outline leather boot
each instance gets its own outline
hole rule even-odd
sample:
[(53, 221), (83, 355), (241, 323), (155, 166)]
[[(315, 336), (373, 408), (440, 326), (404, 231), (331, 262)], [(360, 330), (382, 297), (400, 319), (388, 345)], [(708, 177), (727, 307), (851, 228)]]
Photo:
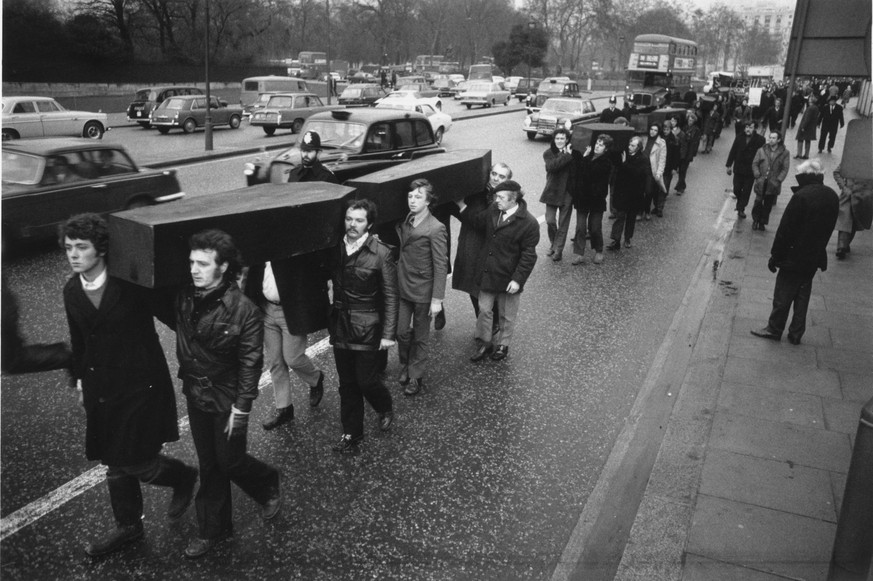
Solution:
[(86, 548), (86, 553), (92, 557), (98, 557), (112, 553), (119, 550), (128, 544), (141, 538), (144, 534), (142, 522), (139, 521), (134, 524), (125, 526), (120, 526), (104, 537), (90, 543)]

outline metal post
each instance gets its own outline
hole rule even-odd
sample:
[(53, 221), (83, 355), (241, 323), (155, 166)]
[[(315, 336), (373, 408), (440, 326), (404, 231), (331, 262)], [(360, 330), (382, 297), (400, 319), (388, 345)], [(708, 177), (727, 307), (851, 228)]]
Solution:
[(331, 97), (333, 85), (333, 80), (331, 72), (331, 57), (330, 34), (330, 5), (329, 0), (326, 0), (327, 20), (327, 49), (326, 53), (327, 65), (327, 104), (331, 105)]
[(205, 65), (205, 85), (206, 101), (205, 132), (204, 136), (205, 142), (205, 151), (213, 151), (212, 121), (211, 108), (211, 97), (209, 71), (209, 58), (210, 36), (209, 34), (210, 28), (209, 22), (210, 18), (210, 0), (206, 0), (205, 5), (205, 55), (204, 59)]
[(865, 581), (870, 573), (873, 550), (873, 398), (871, 398), (862, 409), (838, 521), (828, 581)]

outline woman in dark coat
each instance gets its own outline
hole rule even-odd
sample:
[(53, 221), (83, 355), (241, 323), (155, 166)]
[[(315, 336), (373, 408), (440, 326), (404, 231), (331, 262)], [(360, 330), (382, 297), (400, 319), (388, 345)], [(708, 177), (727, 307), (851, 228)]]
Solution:
[(649, 161), (643, 153), (640, 136), (633, 136), (629, 142), (627, 152), (622, 152), (622, 162), (616, 167), (613, 200), (617, 218), (613, 224), (611, 234), (612, 242), (607, 248), (611, 250), (619, 250), (621, 246), (622, 233), (624, 232), (625, 248), (630, 248), (633, 235), (635, 230), (636, 216), (643, 204), (645, 194), (647, 175), (649, 168)]
[(154, 326), (154, 315), (172, 323), (169, 311), (160, 308), (148, 290), (107, 275), (108, 232), (105, 221), (94, 213), (71, 217), (62, 228), (61, 240), (74, 273), (64, 288), (64, 302), (70, 330), (72, 353), (72, 377), (80, 384), (86, 416), (86, 455), (89, 460), (98, 460), (107, 466), (107, 484), (117, 528), (105, 537), (90, 544), (86, 550), (91, 557), (112, 553), (143, 535), (141, 482), (174, 488), (174, 495), (167, 512), (171, 521), (180, 518), (192, 500), (198, 470), (160, 453), (164, 443), (179, 440), (175, 394), (167, 363)]
[(552, 261), (561, 261), (563, 250), (572, 215), (572, 201), (570, 193), (570, 185), (573, 179), (572, 174), (573, 157), (570, 141), (570, 132), (562, 128), (555, 131), (550, 146), (543, 154), (546, 172), (546, 184), (539, 201), (546, 205), (546, 211), (545, 218), (550, 245), (547, 255), (552, 257)]
[(585, 249), (586, 233), (590, 233), (591, 248), (595, 251), (594, 264), (601, 264), (603, 260), (603, 245), (602, 224), (613, 166), (608, 152), (614, 142), (609, 135), (602, 134), (598, 136), (594, 147), (588, 147), (579, 159), (573, 191), (573, 204), (577, 211), (576, 232), (573, 248), (574, 254), (573, 265), (582, 264)]

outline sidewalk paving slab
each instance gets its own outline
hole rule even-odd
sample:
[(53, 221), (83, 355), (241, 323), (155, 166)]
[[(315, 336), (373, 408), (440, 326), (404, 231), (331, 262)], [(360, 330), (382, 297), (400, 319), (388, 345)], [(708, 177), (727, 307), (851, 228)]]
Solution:
[[(840, 397), (839, 375), (834, 370), (812, 369), (805, 367), (800, 368), (791, 364), (780, 361), (760, 361), (753, 359), (728, 357), (725, 367), (724, 380), (733, 383), (808, 393), (829, 397)], [(778, 346), (787, 353), (795, 347), (783, 340)], [(749, 341), (764, 342), (769, 340), (748, 335)]]
[(799, 425), (810, 428), (825, 429), (826, 425), (823, 398), (813, 395), (789, 391), (736, 384), (722, 383), (719, 395), (719, 410), (749, 417)]

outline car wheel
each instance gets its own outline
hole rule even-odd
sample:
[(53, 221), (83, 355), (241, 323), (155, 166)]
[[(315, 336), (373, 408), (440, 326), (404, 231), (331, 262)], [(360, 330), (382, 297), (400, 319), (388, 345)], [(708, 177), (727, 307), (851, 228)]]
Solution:
[(466, 104), (466, 107), (468, 110), (471, 109), (472, 105), (470, 104)]
[(262, 128), (264, 132), (267, 136), (271, 136), (275, 134), (276, 128), (277, 127), (267, 126), (262, 127)]
[(444, 135), (444, 130), (441, 126), (440, 128), (438, 128), (435, 134), (435, 140), (437, 145), (441, 145), (442, 140)]
[(93, 139), (102, 139), (104, 132), (104, 128), (102, 124), (96, 121), (89, 121), (84, 125), (82, 136), (86, 138)]
[(193, 133), (196, 129), (197, 125), (194, 119), (188, 118), (190, 119), (186, 119), (182, 126), (183, 131), (186, 133)]
[(169, 130), (169, 128), (167, 127), (158, 127), (158, 132), (165, 135), (168, 134)]
[(303, 120), (301, 119), (294, 119), (296, 120), (292, 123), (291, 132), (294, 134), (300, 133), (301, 130), (303, 125)]
[(528, 139), (531, 140), (536, 140), (537, 134), (534, 132), (527, 132), (526, 134)]
[(510, 102), (510, 99), (512, 98), (508, 97), (503, 105), (508, 106)]
[(241, 119), (240, 116), (236, 115), (232, 115), (229, 121), (229, 125), (231, 129), (235, 129), (239, 128), (241, 123)]
[(20, 138), (19, 134), (15, 131), (10, 129), (2, 129), (2, 141), (8, 141)]

